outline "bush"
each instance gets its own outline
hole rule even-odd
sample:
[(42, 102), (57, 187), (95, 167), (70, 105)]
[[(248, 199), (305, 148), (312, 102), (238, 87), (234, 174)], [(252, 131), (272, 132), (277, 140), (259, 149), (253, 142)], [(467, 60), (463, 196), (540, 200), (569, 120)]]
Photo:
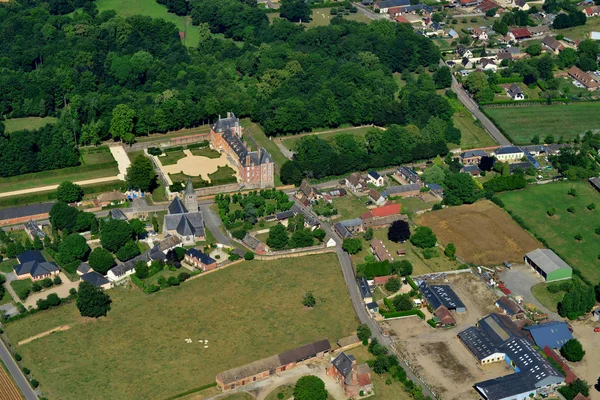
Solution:
[(343, 242), (342, 248), (350, 254), (356, 254), (362, 250), (362, 240), (358, 238), (347, 238), (349, 239), (344, 239)]
[(255, 256), (255, 254), (251, 251), (247, 251), (244, 255), (244, 259), (247, 260), (253, 260)]
[(179, 281), (182, 282), (183, 282), (190, 278), (190, 274), (186, 272), (181, 272), (178, 276)]
[(40, 285), (44, 288), (49, 288), (53, 286), (53, 282), (52, 279), (48, 278), (46, 278), (39, 281)]
[(23, 373), (26, 375), (29, 375), (31, 372), (28, 368), (24, 367), (23, 369)]
[(19, 353), (15, 353), (14, 356), (15, 360), (17, 361), (21, 361), (22, 359), (21, 355)]
[(148, 153), (151, 155), (156, 156), (160, 156), (162, 154), (162, 150), (159, 148), (153, 147), (149, 147), (148, 149)]
[(371, 337), (372, 333), (369, 327), (365, 324), (362, 324), (358, 326), (357, 331), (357, 335), (360, 341), (361, 340), (365, 345), (368, 340)]
[(416, 309), (411, 309), (413, 310), (403, 311), (398, 311), (392, 312), (380, 311), (381, 315), (386, 319), (399, 317), (416, 315), (420, 317), (424, 321), (425, 317), (424, 313), (420, 310)]
[[(142, 289), (144, 289), (145, 285), (143, 281), (135, 274), (133, 275), (131, 275), (131, 281), (138, 287)], [(137, 271), (136, 272), (137, 274)]]
[(574, 236), (575, 240), (580, 241), (584, 240), (583, 239), (583, 238), (582, 234), (579, 233)]
[(423, 255), (425, 259), (429, 259), (434, 258), (439, 256), (439, 254), (435, 248), (425, 248), (427, 249), (423, 249)]
[(413, 304), (411, 299), (408, 295), (404, 294), (400, 294), (402, 295), (398, 295), (393, 298), (393, 304), (396, 311), (405, 311), (412, 310), (413, 308)]
[(386, 281), (385, 288), (388, 292), (396, 293), (401, 287), (401, 283), (400, 279), (396, 278), (390, 278), (387, 283)]
[(553, 208), (549, 208), (547, 211), (548, 216), (552, 217), (553, 216), (556, 214), (556, 208), (552, 207)]
[(575, 207), (571, 206), (567, 208), (567, 211), (570, 213), (575, 213)]
[(431, 327), (436, 328), (436, 324), (434, 320), (433, 319), (429, 319), (428, 321), (427, 319), (427, 322)]
[(160, 290), (160, 287), (158, 285), (152, 284), (147, 287), (144, 290), (145, 293), (152, 293), (156, 292)]
[(305, 307), (313, 308), (316, 304), (316, 300), (312, 292), (307, 292), (304, 297), (302, 303)]
[(176, 276), (172, 276), (167, 279), (167, 284), (170, 286), (179, 286), (180, 282), (178, 278)]
[(591, 211), (595, 209), (596, 208), (595, 203), (591, 203), (587, 205), (587, 209)]
[(35, 389), (39, 387), (39, 383), (36, 379), (32, 379), (31, 382), (31, 386)]
[(431, 248), (435, 246), (437, 239), (431, 228), (424, 226), (418, 226), (413, 234), (410, 238), (411, 243), (416, 246), (424, 249), (427, 248)]
[(62, 278), (61, 280), (60, 276), (56, 275), (53, 280), (54, 285), (58, 285), (62, 284)]
[(405, 278), (407, 282), (411, 287), (414, 290), (418, 290), (418, 286), (415, 283), (410, 276), (406, 276)]
[(39, 282), (34, 282), (31, 287), (31, 289), (33, 292), (37, 292), (41, 291), (42, 287)]
[(578, 195), (577, 192), (577, 190), (573, 188), (570, 188), (568, 191), (568, 195), (575, 197)]
[(560, 352), (562, 356), (569, 361), (574, 362), (578, 362), (582, 360), (585, 354), (585, 352), (580, 342), (576, 339), (570, 339), (560, 348)]
[(551, 293), (557, 293), (561, 291), (560, 285), (556, 283), (552, 283), (552, 284), (547, 285), (546, 289)]

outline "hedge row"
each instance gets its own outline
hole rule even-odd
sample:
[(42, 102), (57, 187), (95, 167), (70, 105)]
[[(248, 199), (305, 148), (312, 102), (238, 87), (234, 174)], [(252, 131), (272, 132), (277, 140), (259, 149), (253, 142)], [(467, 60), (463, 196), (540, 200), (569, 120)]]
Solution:
[(412, 289), (417, 290), (418, 290), (418, 286), (415, 283), (410, 276), (406, 276), (405, 278), (407, 282), (411, 287)]
[[(548, 104), (548, 100), (544, 98), (545, 99), (537, 99), (515, 100), (497, 100), (490, 102), (480, 102), (481, 106), (493, 105), (514, 104), (519, 104), (520, 106), (524, 106), (529, 103), (544, 104)], [(551, 102), (562, 102), (569, 103), (572, 101), (567, 98), (553, 98)]]
[(417, 309), (412, 309), (414, 310), (402, 311), (393, 311), (395, 312), (380, 311), (380, 313), (383, 317), (387, 319), (400, 317), (417, 315), (418, 316), (423, 320), (425, 320), (425, 316), (423, 312), (422, 311)]
[(436, 324), (434, 320), (432, 319), (434, 318), (430, 319), (426, 321), (431, 327), (436, 328)]
[(210, 388), (218, 386), (217, 385), (216, 381), (212, 383), (208, 384), (183, 392), (168, 398), (165, 400), (174, 400), (188, 395), (194, 393)]
[(383, 301), (385, 305), (389, 311), (390, 312), (394, 312), (396, 311), (394, 306), (393, 305), (392, 301), (388, 298), (386, 296)]
[(93, 154), (106, 153), (110, 152), (110, 148), (107, 146), (97, 146), (99, 147), (84, 148), (80, 148), (80, 154)]
[(138, 288), (143, 289), (144, 289), (145, 285), (137, 276), (133, 275), (131, 275), (131, 279), (132, 281)]
[(205, 140), (200, 142), (187, 145), (187, 149), (195, 149), (207, 147), (209, 145), (209, 141), (207, 140)]
[(116, 168), (119, 164), (115, 161), (114, 161), (104, 163), (83, 165), (72, 167), (44, 171), (33, 173), (1, 178), (1, 183), (6, 183), (19, 182), (36, 179), (40, 179), (52, 177), (69, 175), (75, 173), (89, 172), (94, 171), (113, 168)]

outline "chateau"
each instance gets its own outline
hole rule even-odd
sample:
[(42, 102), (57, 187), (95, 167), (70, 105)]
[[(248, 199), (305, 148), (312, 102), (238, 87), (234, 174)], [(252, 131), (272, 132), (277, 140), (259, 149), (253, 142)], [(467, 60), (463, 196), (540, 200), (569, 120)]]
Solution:
[(238, 169), (241, 182), (260, 185), (261, 188), (270, 187), (274, 187), (274, 163), (270, 154), (264, 148), (259, 147), (257, 151), (252, 151), (242, 138), (242, 128), (237, 117), (232, 113), (228, 113), (226, 118), (220, 118), (216, 123), (211, 126), (210, 139), (212, 146), (217, 150), (222, 151), (235, 162)]

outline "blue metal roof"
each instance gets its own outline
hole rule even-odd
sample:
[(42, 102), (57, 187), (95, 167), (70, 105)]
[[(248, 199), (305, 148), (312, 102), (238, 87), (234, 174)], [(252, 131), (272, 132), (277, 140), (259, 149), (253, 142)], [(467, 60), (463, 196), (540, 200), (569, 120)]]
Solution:
[(572, 339), (572, 335), (568, 328), (568, 326), (565, 322), (555, 321), (547, 323), (525, 327), (524, 329), (529, 331), (537, 346), (541, 348), (547, 346), (551, 348), (561, 348), (568, 340)]

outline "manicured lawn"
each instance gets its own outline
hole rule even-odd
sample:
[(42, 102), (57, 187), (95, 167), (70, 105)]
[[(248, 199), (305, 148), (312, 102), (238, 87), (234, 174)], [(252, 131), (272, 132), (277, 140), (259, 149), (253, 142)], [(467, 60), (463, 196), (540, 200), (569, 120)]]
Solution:
[[(192, 135), (204, 133), (208, 133), (210, 130), (210, 125), (203, 125), (198, 127), (192, 128), (186, 128), (176, 131), (169, 132), (165, 133), (153, 133), (148, 136), (138, 137), (136, 138), (136, 142), (163, 142), (172, 138)], [(172, 13), (168, 15), (173, 15)]]
[(142, 15), (154, 18), (161, 18), (176, 25), (177, 29), (181, 32), (185, 32), (185, 37), (183, 41), (184, 45), (190, 47), (196, 47), (199, 42), (199, 31), (198, 27), (192, 25), (191, 17), (178, 16), (174, 14), (168, 13), (166, 5), (158, 4), (155, 0), (100, 0), (95, 3), (99, 12), (107, 10), (114, 10), (120, 15), (127, 17), (134, 15)]
[(539, 106), (511, 107), (485, 108), (485, 110), (512, 139), (515, 143), (520, 144), (530, 143), (532, 138), (537, 134), (543, 140), (548, 135), (553, 135), (555, 140), (562, 136), (567, 140), (583, 134), (589, 130), (597, 130), (600, 125), (600, 116), (598, 103), (578, 103), (578, 104)]
[[(450, 18), (447, 22), (447, 27), (452, 28), (457, 32), (462, 35), (461, 30), (469, 28), (485, 26), (492, 26), (496, 18), (474, 17), (464, 17), (456, 16)], [(453, 19), (457, 20), (456, 24), (451, 23)], [(470, 21), (475, 20), (475, 23)], [(464, 19), (467, 22), (463, 22)]]
[[(369, 129), (374, 129), (371, 127), (352, 127), (348, 128), (343, 128), (331, 131), (324, 133), (315, 133), (316, 135), (318, 134), (319, 138), (325, 140), (332, 141), (334, 137), (340, 134), (351, 134), (358, 138), (364, 138)], [(282, 140), (283, 145), (290, 150), (294, 150), (296, 144), (303, 136), (291, 136)]]
[(186, 156), (183, 151), (184, 150), (177, 150), (173, 151), (170, 151), (158, 157), (162, 165), (172, 165), (177, 163), (177, 161), (185, 157), (187, 157)]
[[(518, 191), (501, 193), (499, 197), (512, 212), (522, 218), (532, 231), (547, 241), (550, 247), (574, 268), (579, 269), (583, 274), (594, 283), (600, 282), (600, 236), (595, 233), (595, 229), (600, 228), (599, 207), (591, 211), (587, 210), (586, 206), (593, 202), (600, 207), (600, 196), (587, 182), (561, 182), (542, 185), (533, 185)], [(578, 195), (574, 197), (567, 194), (569, 188), (575, 188)], [(549, 217), (546, 211), (551, 208), (556, 208), (556, 215)], [(580, 233), (584, 239), (579, 242), (573, 237)], [(572, 215), (566, 209), (572, 206), (576, 209)]]
[(270, 153), (275, 163), (275, 185), (282, 185), (279, 176), (279, 170), (284, 163), (288, 160), (274, 142), (269, 138), (266, 135), (260, 126), (249, 119), (242, 119), (241, 122), (244, 134), (253, 138), (256, 142)]
[(404, 214), (413, 213), (421, 210), (430, 209), (435, 204), (440, 201), (429, 202), (425, 202), (417, 197), (409, 197), (411, 198), (401, 199), (393, 202), (402, 204), (402, 213)]
[(201, 156), (213, 159), (221, 157), (221, 153), (208, 147), (203, 147), (205, 148), (196, 149), (192, 149), (190, 150), (193, 155), (197, 156)]
[(564, 291), (560, 291), (556, 293), (552, 293), (547, 290), (547, 283), (541, 283), (532, 287), (531, 291), (534, 296), (540, 303), (553, 312), (557, 312), (557, 305), (562, 299), (565, 293)]
[(14, 266), (18, 264), (18, 261), (15, 259), (12, 259), (1, 262), (0, 263), (0, 272), (6, 273), (10, 273), (14, 271)]
[[(479, 122), (475, 120), (470, 112), (456, 99), (448, 99), (455, 110), (453, 117), (454, 126), (461, 131), (461, 141), (460, 146), (462, 149), (466, 149), (492, 146), (496, 144), (489, 134), (483, 129)], [(450, 147), (458, 147), (451, 144)]]
[[(121, 399), (144, 398), (163, 399), (189, 389), (213, 382), (218, 372), (235, 367), (323, 338), (328, 338), (332, 344), (356, 330), (357, 323), (335, 254), (263, 262), (258, 260), (237, 264), (151, 295), (146, 295), (136, 288), (115, 288), (107, 292), (113, 301), (111, 310), (106, 318), (91, 320), (80, 317), (74, 303), (34, 315), (7, 325), (4, 329), (14, 347), (21, 340), (63, 324), (70, 324), (70, 329), (35, 340), (17, 348), (40, 383), (45, 397), (56, 399)], [(317, 303), (315, 309), (307, 310), (301, 304), (302, 296), (309, 290), (314, 293)], [(201, 339), (209, 341), (207, 349), (197, 342)], [(189, 337), (194, 343), (185, 343)]]
[(40, 128), (48, 124), (53, 124), (58, 120), (53, 117), (26, 117), (24, 118), (20, 118), (8, 119), (4, 121), (5, 127), (5, 133), (9, 133), (21, 130), (35, 130)]
[(280, 398), (283, 399), (289, 399), (293, 397), (294, 387), (289, 385), (285, 385), (277, 388), (271, 392), (266, 396), (265, 400), (280, 400), (279, 394), (281, 393), (284, 396)]
[(11, 286), (19, 297), (20, 300), (25, 300), (27, 297), (26, 291), (29, 289), (30, 290), (33, 283), (31, 279), (25, 279), (23, 280), (15, 280), (10, 282)]
[(157, 202), (168, 201), (165, 188), (162, 184), (158, 184), (160, 185), (152, 191), (152, 197), (153, 201)]
[(0, 305), (2, 305), (10, 303), (14, 300), (8, 290), (5, 290), (2, 298), (0, 298)]
[(213, 181), (220, 181), (220, 182), (224, 181), (235, 182), (236, 180), (235, 176), (236, 172), (232, 167), (225, 165), (227, 166), (218, 166), (217, 171), (207, 175)]

